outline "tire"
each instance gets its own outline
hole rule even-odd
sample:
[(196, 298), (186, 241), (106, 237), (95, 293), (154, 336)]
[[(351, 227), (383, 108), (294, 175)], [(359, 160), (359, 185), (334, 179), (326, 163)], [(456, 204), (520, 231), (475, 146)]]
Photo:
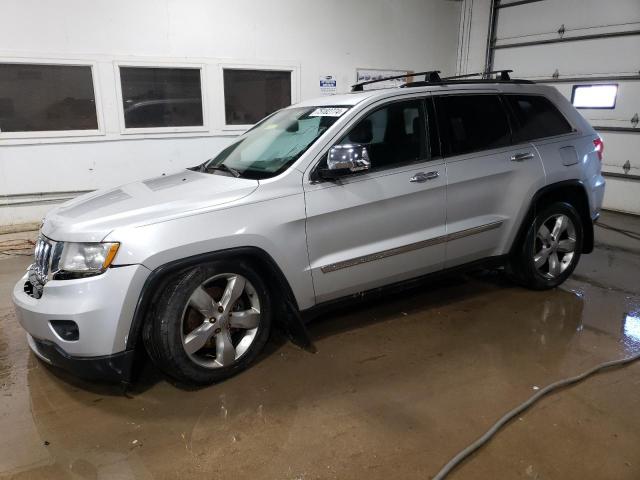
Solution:
[(536, 290), (544, 290), (554, 288), (560, 285), (571, 275), (578, 263), (582, 249), (583, 241), (583, 227), (581, 218), (575, 208), (567, 203), (559, 202), (550, 205), (536, 215), (528, 229), (522, 244), (517, 248), (509, 263), (507, 270), (510, 277), (518, 283), (528, 288)]
[(268, 289), (260, 276), (249, 264), (242, 261), (228, 262), (220, 259), (177, 274), (168, 280), (156, 299), (143, 329), (143, 338), (145, 347), (154, 364), (167, 375), (180, 382), (191, 385), (205, 385), (222, 381), (242, 371), (253, 362), (268, 340), (272, 321), (272, 304)]

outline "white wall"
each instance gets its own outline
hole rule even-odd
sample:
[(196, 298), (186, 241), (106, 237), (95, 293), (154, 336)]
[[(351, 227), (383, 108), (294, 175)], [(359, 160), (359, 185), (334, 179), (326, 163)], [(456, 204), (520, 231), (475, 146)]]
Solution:
[[(103, 127), (101, 134), (87, 137), (0, 139), (0, 226), (38, 221), (52, 203), (75, 192), (111, 186), (199, 163), (212, 156), (240, 132), (224, 128), (221, 64), (282, 67), (293, 69), (293, 101), (319, 96), (319, 75), (332, 74), (338, 78), (338, 91), (345, 92), (354, 80), (356, 67), (388, 69), (440, 69), (446, 75), (455, 72), (460, 13), (460, 3), (448, 0), (327, 0), (321, 2), (294, 0), (237, 0), (233, 1), (203, 0), (62, 0), (55, 2), (32, 0), (0, 0), (0, 62), (14, 59), (87, 61), (94, 62), (100, 117)], [(205, 76), (203, 87), (205, 108), (208, 118), (206, 131), (175, 134), (123, 134), (120, 126), (115, 63), (121, 61), (155, 64), (184, 63), (203, 65)]]

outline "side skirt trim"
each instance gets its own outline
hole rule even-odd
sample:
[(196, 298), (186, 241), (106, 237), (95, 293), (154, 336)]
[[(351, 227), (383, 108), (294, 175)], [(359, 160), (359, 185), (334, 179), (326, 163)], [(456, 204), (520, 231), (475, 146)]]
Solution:
[(426, 240), (382, 251), (327, 265), (321, 267), (322, 273), (328, 273), (374, 261), (420, 249), (436, 245), (499, 228), (503, 223), (503, 221), (497, 221), (487, 224), (436, 237)]
[(323, 302), (300, 312), (301, 317), (304, 323), (307, 324), (319, 316), (331, 311), (342, 308), (347, 308), (356, 304), (368, 302), (372, 298), (380, 298), (382, 291), (386, 295), (392, 294), (423, 287), (427, 282), (450, 275), (459, 274), (478, 269), (491, 269), (504, 266), (508, 260), (509, 255), (499, 255), (478, 260), (413, 278), (390, 284)]

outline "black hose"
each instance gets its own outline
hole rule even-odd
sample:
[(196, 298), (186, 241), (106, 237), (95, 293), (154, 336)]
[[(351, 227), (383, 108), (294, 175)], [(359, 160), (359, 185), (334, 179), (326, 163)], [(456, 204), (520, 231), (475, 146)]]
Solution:
[(605, 369), (622, 366), (640, 359), (640, 353), (630, 357), (606, 362), (600, 364), (581, 374), (558, 381), (543, 388), (524, 402), (510, 411), (502, 417), (488, 430), (483, 435), (452, 458), (433, 478), (433, 480), (442, 480), (455, 468), (464, 460), (489, 441), (504, 425), (530, 407), (540, 399), (546, 395), (556, 390), (573, 384), (579, 382), (596, 373)]

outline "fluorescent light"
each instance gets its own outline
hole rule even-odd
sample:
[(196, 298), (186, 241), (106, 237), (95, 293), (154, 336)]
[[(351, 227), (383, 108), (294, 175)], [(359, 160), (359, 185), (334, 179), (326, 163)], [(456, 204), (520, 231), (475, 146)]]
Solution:
[(573, 87), (572, 100), (573, 105), (577, 108), (600, 108), (611, 109), (615, 108), (618, 86), (615, 84), (598, 84), (596, 85), (576, 85)]

